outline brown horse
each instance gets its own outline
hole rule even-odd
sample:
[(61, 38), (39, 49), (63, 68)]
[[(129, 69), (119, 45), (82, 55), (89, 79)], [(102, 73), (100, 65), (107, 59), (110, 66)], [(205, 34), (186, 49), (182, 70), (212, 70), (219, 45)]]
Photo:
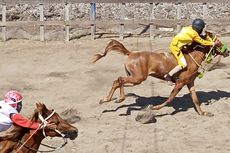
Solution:
[[(0, 153), (9, 153), (13, 152), (22, 153), (33, 153), (39, 151), (38, 149), (42, 141), (46, 136), (55, 137), (62, 137), (65, 141), (65, 143), (60, 147), (58, 149), (64, 146), (67, 142), (66, 139), (69, 138), (73, 141), (78, 135), (78, 129), (65, 121), (53, 110), (48, 110), (45, 105), (41, 103), (37, 103), (35, 111), (32, 118), (32, 121), (41, 123), (45, 124), (47, 122), (53, 123), (58, 127), (55, 129), (49, 129), (44, 126), (43, 126), (44, 128), (36, 130), (32, 130), (17, 126), (5, 136), (4, 137), (0, 137)], [(54, 149), (52, 151), (56, 150), (57, 148), (52, 147), (48, 146), (49, 147)]]
[[(100, 100), (100, 104), (102, 103), (111, 101), (113, 95), (116, 89), (120, 87), (120, 96), (118, 102), (125, 100), (124, 86), (125, 87), (137, 85), (146, 80), (148, 76), (155, 77), (159, 79), (164, 80), (164, 75), (166, 74), (173, 68), (178, 64), (174, 56), (170, 53), (157, 53), (153, 52), (141, 51), (132, 52), (128, 50), (119, 42), (115, 40), (111, 40), (107, 46), (102, 54), (95, 54), (95, 58), (93, 61), (93, 63), (105, 56), (110, 51), (116, 51), (124, 55), (128, 56), (128, 57), (125, 63), (125, 69), (127, 73), (128, 77), (118, 77), (118, 79), (114, 81), (111, 89), (108, 95), (104, 98)], [(203, 112), (200, 106), (200, 103), (196, 94), (194, 83), (198, 73), (198, 69), (203, 66), (200, 65), (205, 59), (205, 55), (211, 52), (212, 50), (212, 54), (218, 55), (228, 56), (230, 52), (226, 49), (222, 54), (220, 50), (224, 45), (219, 41), (220, 46), (216, 47), (200, 46), (196, 43), (193, 43), (192, 45), (184, 47), (183, 51), (187, 62), (187, 68), (178, 73), (174, 75), (172, 80), (175, 84), (174, 88), (171, 93), (167, 100), (160, 105), (152, 106), (151, 109), (158, 110), (167, 105), (171, 103), (180, 90), (181, 90), (186, 84), (189, 90), (194, 104), (196, 109), (200, 115), (209, 115), (211, 113)]]

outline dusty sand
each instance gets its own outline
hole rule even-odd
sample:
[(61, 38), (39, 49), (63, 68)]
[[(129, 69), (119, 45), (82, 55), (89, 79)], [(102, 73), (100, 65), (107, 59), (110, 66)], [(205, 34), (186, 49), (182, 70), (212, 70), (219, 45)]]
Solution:
[[(79, 137), (57, 152), (64, 153), (156, 153), (226, 153), (230, 152), (230, 88), (230, 57), (223, 59), (219, 65), (212, 71), (206, 73), (203, 79), (196, 79), (196, 89), (203, 109), (214, 114), (214, 117), (209, 117), (199, 116), (195, 111), (186, 87), (182, 89), (173, 103), (173, 107), (168, 107), (156, 112), (157, 123), (145, 124), (135, 121), (137, 114), (143, 112), (142, 108), (149, 105), (163, 102), (169, 95), (173, 87), (169, 85), (165, 82), (154, 78), (150, 78), (141, 84), (132, 88), (126, 88), (127, 99), (122, 103), (118, 103), (110, 102), (99, 106), (99, 100), (106, 95), (112, 84), (113, 80), (120, 76), (125, 76), (123, 62), (126, 57), (112, 52), (95, 64), (91, 64), (90, 60), (95, 53), (103, 51), (109, 40), (105, 38), (92, 41), (88, 38), (79, 40), (75, 40), (65, 43), (60, 41), (46, 42), (42, 42), (23, 40), (11, 40), (4, 43), (0, 41), (0, 95), (2, 95), (10, 89), (16, 89), (21, 91), (24, 96), (24, 107), (22, 113), (27, 116), (31, 115), (35, 107), (36, 102), (44, 102), (49, 108), (53, 108), (59, 113), (72, 109), (72, 114), (81, 118), (81, 120), (73, 124), (79, 129)], [(126, 38), (122, 43), (130, 50), (145, 50), (154, 51), (162, 48), (168, 51), (169, 38), (156, 39), (152, 42), (147, 38)], [(62, 144), (62, 139), (46, 139), (44, 142), (54, 145)], [(225, 40), (230, 47), (230, 38), (221, 38)], [(115, 97), (116, 98), (119, 92), (116, 92)], [(46, 148), (41, 147), (40, 149), (46, 150)]]

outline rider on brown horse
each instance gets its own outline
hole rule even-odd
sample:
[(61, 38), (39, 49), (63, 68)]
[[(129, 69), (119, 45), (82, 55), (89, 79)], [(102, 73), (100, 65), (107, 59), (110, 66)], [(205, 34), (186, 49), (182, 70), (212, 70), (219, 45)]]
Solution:
[[(36, 129), (41, 128), (40, 123), (34, 122), (26, 118), (19, 114), (22, 108), (22, 98), (23, 98), (20, 92), (15, 90), (10, 90), (12, 91), (7, 92), (5, 96), (4, 95), (4, 100), (0, 101), (0, 132), (5, 131), (11, 127), (13, 123), (14, 124), (25, 128), (32, 129)], [(47, 123), (47, 128), (55, 128), (55, 125)]]
[[(115, 91), (120, 88), (120, 96), (117, 102), (121, 102), (125, 100), (125, 96), (124, 87), (128, 87), (137, 85), (146, 80), (148, 76), (151, 76), (162, 80), (166, 80), (164, 76), (168, 74), (173, 68), (177, 67), (178, 62), (174, 55), (163, 52), (137, 51), (130, 51), (125, 48), (123, 44), (115, 40), (111, 40), (105, 49), (103, 53), (95, 54), (93, 62), (97, 61), (103, 57), (105, 57), (107, 53), (111, 51), (115, 51), (127, 56), (125, 63), (125, 70), (127, 73), (127, 77), (120, 76), (114, 81), (110, 90), (106, 96), (100, 100), (100, 104), (111, 101)], [(175, 84), (173, 89), (168, 99), (161, 104), (150, 107), (153, 109), (158, 110), (170, 104), (182, 88), (186, 85), (188, 88), (192, 98), (192, 100), (198, 113), (201, 115), (208, 115), (211, 113), (205, 112), (201, 109), (199, 101), (195, 90), (195, 86), (194, 82), (198, 74), (200, 74), (199, 69), (203, 69), (202, 62), (207, 62), (206, 58), (210, 55), (214, 55), (215, 56), (219, 55), (224, 57), (229, 56), (229, 51), (226, 44), (222, 43), (212, 34), (207, 32), (206, 38), (205, 40), (199, 39), (203, 44), (207, 45), (205, 47), (194, 41), (199, 38), (198, 32), (194, 31), (193, 35), (195, 32), (196, 36), (189, 39), (184, 39), (188, 42), (195, 42), (191, 45), (185, 46), (188, 48), (182, 48), (182, 51), (187, 52), (184, 54), (187, 64), (187, 68), (182, 70), (178, 75), (178, 77), (172, 76), (172, 80)], [(209, 42), (209, 37), (212, 42)], [(192, 30), (192, 27), (188, 28)], [(177, 55), (180, 57), (182, 55)]]
[(184, 27), (173, 39), (170, 45), (170, 49), (173, 54), (176, 58), (178, 62), (179, 65), (178, 65), (172, 69), (169, 73), (164, 76), (166, 81), (171, 81), (174, 74), (187, 67), (187, 63), (183, 54), (181, 50), (185, 45), (190, 44), (195, 41), (204, 46), (214, 46), (219, 45), (219, 43), (218, 41), (214, 42), (210, 39), (211, 40), (206, 40), (202, 39), (200, 35), (201, 35), (205, 26), (205, 22), (201, 19), (195, 19), (192, 24), (192, 26)]

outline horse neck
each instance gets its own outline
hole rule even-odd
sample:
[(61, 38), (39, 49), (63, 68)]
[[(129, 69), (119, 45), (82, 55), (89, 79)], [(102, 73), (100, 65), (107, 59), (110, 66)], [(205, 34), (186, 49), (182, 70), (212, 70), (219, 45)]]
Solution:
[(17, 144), (19, 142), (17, 142), (10, 140), (4, 140), (0, 142), (0, 153), (5, 153), (12, 152), (14, 148)]
[[(41, 131), (39, 131), (31, 137), (28, 141), (27, 140), (31, 135), (30, 133), (25, 134), (24, 137), (23, 137), (21, 142), (24, 143), (26, 141), (24, 148), (23, 146), (22, 149), (18, 152), (21, 153), (34, 153), (33, 149), (34, 150), (38, 150), (41, 143), (44, 138), (44, 137)], [(29, 149), (27, 148), (31, 148), (31, 150)]]
[(191, 53), (190, 52), (191, 55), (199, 65), (204, 61), (206, 53), (205, 53), (201, 51), (196, 50), (194, 51)]
[(13, 130), (8, 133), (7, 134), (6, 136), (2, 137), (0, 137), (0, 153), (8, 152), (12, 152), (12, 151), (14, 148), (18, 143), (24, 136), (27, 131), (28, 130), (26, 130), (23, 128), (16, 126), (15, 126)]

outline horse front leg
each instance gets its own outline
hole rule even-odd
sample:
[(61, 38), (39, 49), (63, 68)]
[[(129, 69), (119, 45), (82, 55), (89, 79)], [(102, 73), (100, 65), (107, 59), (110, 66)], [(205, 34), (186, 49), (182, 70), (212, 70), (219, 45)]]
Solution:
[(159, 105), (149, 107), (154, 110), (158, 110), (164, 107), (172, 102), (175, 97), (183, 87), (184, 85), (184, 83), (182, 82), (177, 82), (175, 85), (175, 86), (167, 100), (161, 104)]
[(192, 98), (192, 100), (195, 106), (196, 110), (197, 111), (199, 115), (209, 116), (213, 116), (213, 114), (208, 112), (203, 112), (200, 106), (201, 105), (199, 101), (195, 90), (194, 81), (193, 81), (187, 85), (188, 88), (190, 92), (190, 94)]

